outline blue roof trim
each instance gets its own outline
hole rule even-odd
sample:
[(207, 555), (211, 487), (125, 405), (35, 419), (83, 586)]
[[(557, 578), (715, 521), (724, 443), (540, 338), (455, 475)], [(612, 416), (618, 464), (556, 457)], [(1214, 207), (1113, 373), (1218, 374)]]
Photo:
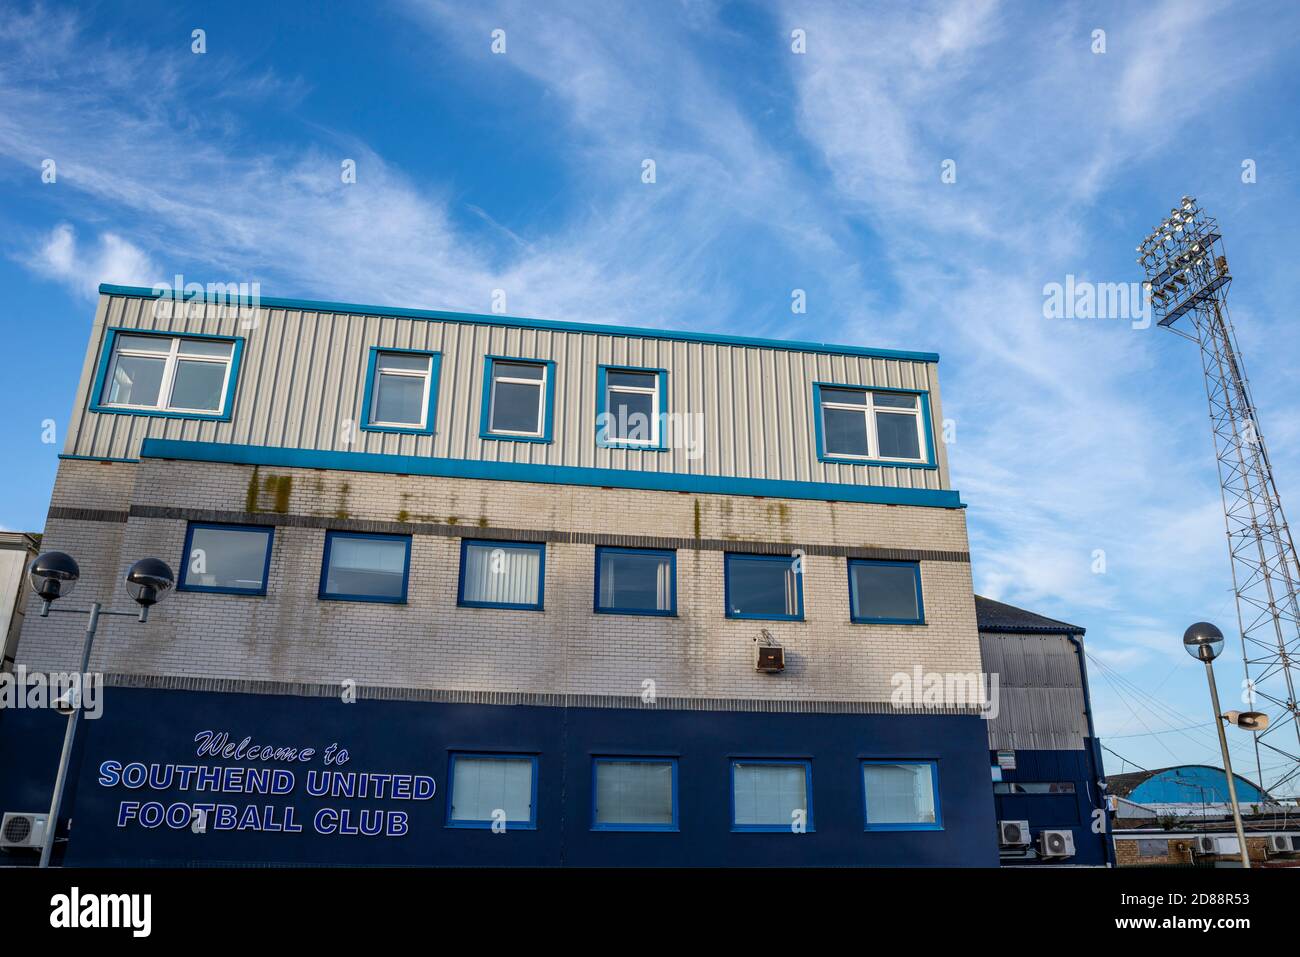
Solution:
[(333, 451), (147, 438), (142, 442), (140, 457), (280, 467), (290, 467), (536, 483), (636, 489), (947, 508), (965, 508), (957, 491), (793, 481), (520, 463), (407, 455)]
[[(257, 302), (263, 307), (349, 314), (398, 317), (495, 326), (627, 336), (651, 339), (719, 344), (793, 351), (937, 363), (940, 355), (932, 352), (921, 352), (715, 334), (549, 320), (336, 302), (259, 296)], [(157, 299), (171, 296), (150, 288), (118, 285), (104, 283), (99, 286), (99, 294)], [(199, 301), (200, 296), (185, 297), (185, 301)]]

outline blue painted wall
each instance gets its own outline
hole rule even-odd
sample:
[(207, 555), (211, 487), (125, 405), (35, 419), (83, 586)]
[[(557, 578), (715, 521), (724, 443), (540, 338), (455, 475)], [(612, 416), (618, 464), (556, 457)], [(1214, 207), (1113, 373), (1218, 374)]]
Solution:
[[(1015, 859), (1007, 862), (1015, 864), (1066, 864), (1105, 866), (1110, 859), (1111, 836), (1109, 815), (1104, 816), (1105, 832), (1098, 834), (1092, 830), (1093, 810), (1106, 807), (1097, 786), (1100, 776), (1094, 768), (1093, 741), (1085, 738), (1086, 748), (1081, 750), (1015, 750), (1017, 768), (1001, 772), (1003, 782), (1072, 782), (1075, 786), (1075, 794), (995, 794), (997, 820), (1027, 820), (1034, 839), (1041, 831), (1069, 829), (1073, 832), (1076, 855), (1068, 859), (1038, 862)], [(992, 750), (990, 756), (992, 765), (997, 766), (997, 750)]]
[[(304, 864), (463, 865), (997, 865), (985, 724), (977, 717), (761, 713), (595, 709), (367, 701), (350, 704), (323, 698), (106, 688), (103, 718), (83, 722), (74, 787), (64, 808), (73, 821), (65, 858), (68, 865)], [(445, 827), (449, 752), (532, 752), (539, 756), (537, 829), (498, 833)], [(626, 833), (591, 831), (591, 757), (595, 755), (671, 755), (679, 759), (679, 832)], [(812, 761), (815, 831), (807, 834), (730, 832), (729, 763), (732, 757), (798, 757)], [(864, 832), (860, 761), (866, 758), (930, 758), (938, 760), (944, 829), (938, 831)], [(136, 790), (99, 784), (100, 764), (108, 760), (165, 764), (232, 765), (291, 768), (298, 779), (293, 793), (283, 796)], [(0, 712), (0, 809), (47, 809), (63, 722), (52, 711)], [(292, 808), (304, 832), (226, 831), (116, 826), (121, 801), (147, 801), (263, 805)], [(306, 769), (322, 770), (322, 750), (333, 742), (350, 752), (343, 770), (432, 775), (438, 790), (431, 800), (315, 798), (305, 794)], [(250, 734), (258, 744), (318, 749), (310, 763), (239, 762), (195, 757), (194, 735), (203, 730), (227, 730), (235, 742)], [(409, 828), (404, 836), (345, 836), (314, 833), (311, 820), (319, 809), (403, 811)]]

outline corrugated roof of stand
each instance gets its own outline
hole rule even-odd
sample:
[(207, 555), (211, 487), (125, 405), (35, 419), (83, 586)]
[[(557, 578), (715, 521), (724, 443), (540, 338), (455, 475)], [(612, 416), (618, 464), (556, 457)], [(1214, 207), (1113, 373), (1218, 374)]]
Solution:
[(978, 628), (980, 632), (997, 633), (1015, 633), (1084, 635), (1085, 631), (1083, 627), (1046, 617), (1011, 605), (975, 595)]

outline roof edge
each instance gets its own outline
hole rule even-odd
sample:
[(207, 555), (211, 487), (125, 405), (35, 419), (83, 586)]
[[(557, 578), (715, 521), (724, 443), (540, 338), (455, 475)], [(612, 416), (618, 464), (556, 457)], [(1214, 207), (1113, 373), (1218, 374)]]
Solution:
[[(361, 304), (258, 296), (254, 303), (263, 307), (343, 314), (383, 316), (518, 328), (614, 335), (836, 355), (894, 359), (938, 364), (938, 353), (887, 349), (787, 340), (564, 321)], [(102, 295), (142, 298), (171, 298), (168, 285), (151, 288), (101, 283), (97, 290)], [(182, 301), (223, 302), (221, 298), (208, 296), (205, 292), (186, 296), (182, 291)]]

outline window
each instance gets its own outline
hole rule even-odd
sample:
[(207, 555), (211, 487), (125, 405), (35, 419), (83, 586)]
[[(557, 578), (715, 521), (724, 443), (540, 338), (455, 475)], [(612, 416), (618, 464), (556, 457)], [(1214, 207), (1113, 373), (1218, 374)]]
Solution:
[(1169, 841), (1165, 839), (1137, 839), (1137, 852), (1139, 858), (1163, 858), (1168, 856), (1169, 850)]
[(850, 559), (848, 565), (851, 620), (856, 623), (922, 624), (924, 620), (919, 563)]
[(510, 543), (506, 542), (463, 540), (457, 603), (462, 606), (532, 610), (543, 610), (545, 551), (545, 543)]
[(481, 438), (544, 442), (551, 442), (555, 362), (512, 359), (491, 356), (486, 358), (481, 432)]
[(928, 397), (922, 392), (873, 390), (862, 387), (833, 386), (818, 383), (814, 385), (815, 411), (819, 458), (825, 461), (871, 462), (909, 464), (932, 467), (927, 419), (929, 413)]
[(92, 411), (219, 419), (229, 419), (233, 404), (233, 394), (242, 346), (242, 339), (210, 336), (173, 336), (119, 329), (109, 330), (92, 400)]
[(267, 527), (191, 523), (188, 528), (181, 565), (179, 590), (235, 594), (265, 595), (274, 529)]
[(802, 573), (796, 570), (795, 559), (782, 555), (753, 555), (725, 554), (725, 588), (726, 616), (730, 618), (781, 620), (803, 620)]
[(411, 538), (407, 536), (329, 531), (326, 535), (319, 597), (323, 599), (399, 603), (406, 602), (409, 570)]
[(370, 350), (362, 414), (362, 428), (369, 431), (433, 434), (440, 354), (413, 350), (383, 350), (376, 347)]
[(676, 614), (675, 551), (596, 547), (595, 612), (609, 614), (671, 616)]
[(678, 829), (677, 814), (677, 763), (674, 759), (654, 758), (596, 758), (593, 763), (593, 830), (649, 830), (674, 831)]
[(1072, 794), (1076, 793), (1075, 783), (1071, 782), (999, 782), (994, 784), (994, 794)]
[(732, 829), (738, 831), (796, 832), (795, 825), (800, 824), (810, 833), (813, 829), (811, 798), (811, 763), (807, 761), (753, 760), (736, 760), (731, 763), (732, 787)]
[(942, 825), (939, 807), (937, 762), (905, 762), (865, 761), (862, 766), (867, 830), (886, 830), (941, 829)]
[(455, 827), (489, 828), (498, 821), (517, 829), (536, 829), (537, 757), (528, 755), (451, 754), (449, 767), (450, 799), (448, 806), (448, 825)]
[(638, 448), (660, 451), (666, 450), (663, 422), (666, 411), (666, 371), (621, 367), (599, 366), (597, 377), (597, 444), (603, 447)]

